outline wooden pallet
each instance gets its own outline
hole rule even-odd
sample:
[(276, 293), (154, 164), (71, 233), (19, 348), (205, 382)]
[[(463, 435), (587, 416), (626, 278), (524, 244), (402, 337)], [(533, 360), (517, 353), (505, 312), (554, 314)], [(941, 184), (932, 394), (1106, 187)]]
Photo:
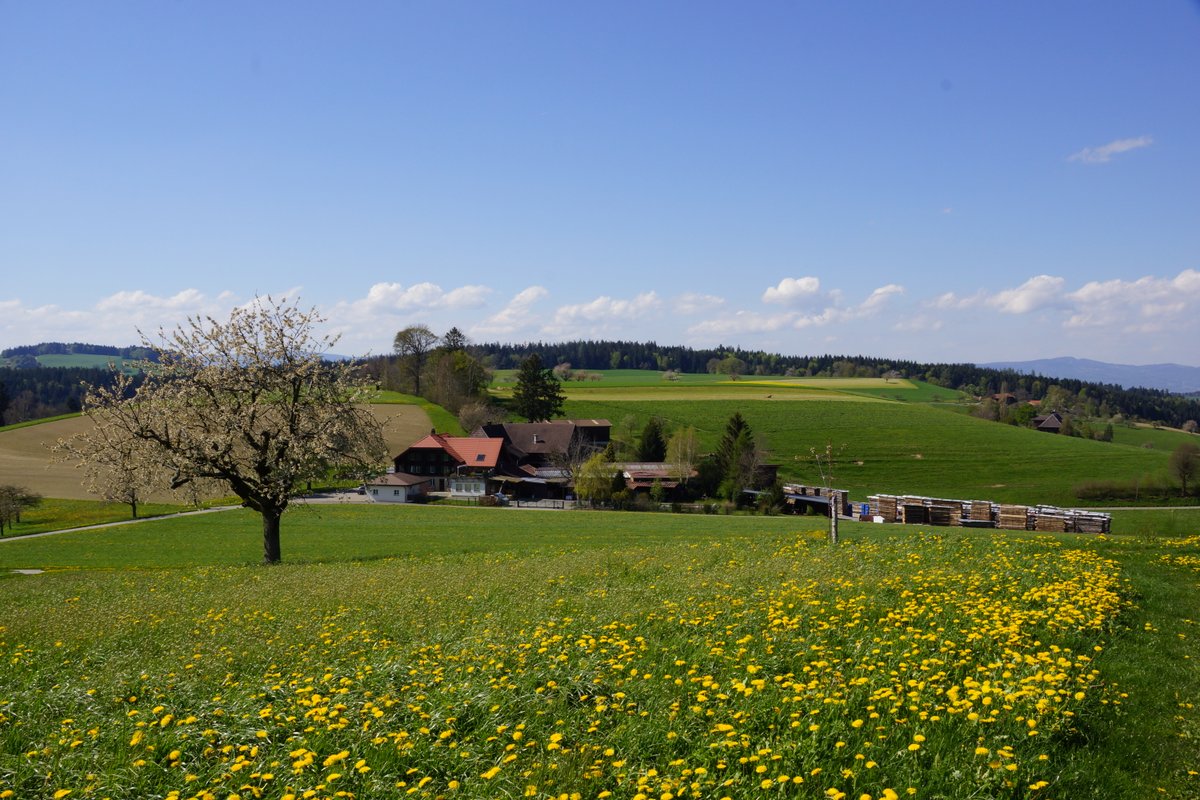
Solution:
[(1009, 505), (1001, 504), (997, 518), (997, 528), (1012, 530), (1029, 530), (1029, 508), (1021, 505)]

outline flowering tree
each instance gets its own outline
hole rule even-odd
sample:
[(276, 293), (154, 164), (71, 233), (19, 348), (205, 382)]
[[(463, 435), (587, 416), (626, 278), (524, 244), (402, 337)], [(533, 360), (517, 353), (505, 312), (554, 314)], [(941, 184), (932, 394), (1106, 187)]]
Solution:
[(233, 311), (227, 322), (195, 317), (169, 334), (160, 332), (160, 344), (143, 343), (159, 352), (158, 363), (144, 363), (145, 378), (139, 387), (127, 376), (120, 376), (112, 386), (90, 388), (84, 407), (96, 430), (58, 444), (85, 464), (156, 465), (138, 474), (157, 477), (173, 490), (211, 482), (230, 491), (262, 517), (264, 562), (281, 562), (280, 520), (290, 501), (309, 481), (324, 478), (337, 469), (363, 475), (377, 468), (387, 455), (379, 423), (360, 403), (370, 390), (350, 362), (329, 363), (322, 358), (337, 340), (318, 336), (313, 329), (324, 320), (316, 312), (267, 298)]

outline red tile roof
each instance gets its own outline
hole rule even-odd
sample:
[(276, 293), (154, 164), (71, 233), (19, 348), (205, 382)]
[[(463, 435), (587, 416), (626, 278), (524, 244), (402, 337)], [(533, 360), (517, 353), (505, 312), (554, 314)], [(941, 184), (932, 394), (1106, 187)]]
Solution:
[(406, 449), (436, 449), (443, 450), (465, 466), (484, 469), (493, 468), (497, 466), (503, 443), (503, 439), (495, 438), (467, 437), (456, 437), (432, 432), (411, 445)]
[(465, 465), (469, 467), (486, 468), (496, 468), (504, 440), (497, 438), (453, 437), (444, 437), (447, 451)]

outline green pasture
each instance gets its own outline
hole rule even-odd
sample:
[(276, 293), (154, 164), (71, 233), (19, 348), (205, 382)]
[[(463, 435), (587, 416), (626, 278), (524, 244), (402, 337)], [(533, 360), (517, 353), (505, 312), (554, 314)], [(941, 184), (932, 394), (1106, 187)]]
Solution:
[[(676, 373), (676, 380), (667, 380), (664, 371), (631, 369), (620, 369), (616, 370), (576, 370), (589, 376), (598, 376), (598, 380), (566, 380), (561, 382), (564, 390), (593, 386), (610, 387), (688, 386), (713, 384), (729, 381), (729, 376), (706, 373)], [(508, 369), (493, 371), (492, 389), (511, 389), (515, 382), (519, 370)]]
[[(1172, 453), (1181, 443), (1192, 442), (1200, 445), (1200, 436), (1176, 429), (1152, 427), (1148, 425), (1136, 425), (1132, 426), (1118, 425), (1113, 428), (1113, 439), (1115, 443)], [(1102, 429), (1103, 425), (1097, 426)]]
[(839, 454), (834, 484), (850, 490), (855, 500), (872, 493), (910, 494), (1033, 504), (1077, 505), (1072, 487), (1087, 480), (1132, 480), (1140, 476), (1167, 472), (1167, 453), (1142, 448), (1063, 437), (993, 423), (923, 404), (856, 401), (826, 402), (784, 402), (761, 399), (749, 393), (742, 399), (584, 400), (582, 395), (568, 398), (565, 415), (580, 418), (607, 418), (617, 427), (630, 415), (639, 428), (653, 415), (665, 420), (669, 429), (695, 425), (704, 451), (714, 449), (731, 414), (740, 411), (787, 481), (819, 482), (810, 452), (831, 443)]
[(0, 564), (50, 571), (0, 579), (0, 795), (25, 798), (265, 797), (445, 798), (672, 797), (919, 798), (1191, 798), (1197, 795), (1200, 671), (1199, 531), (1103, 537), (844, 524), (842, 545), (827, 544), (821, 519), (330, 505), (286, 515), (282, 566), (258, 567), (258, 519), (247, 511), (223, 512), (0, 544)]
[[(585, 397), (600, 394), (611, 396), (613, 390), (630, 390), (643, 389), (649, 393), (641, 399), (655, 399), (663, 392), (691, 389), (693, 397), (696, 387), (704, 387), (726, 393), (744, 392), (761, 396), (781, 393), (792, 399), (834, 399), (835, 395), (843, 394), (854, 397), (894, 400), (905, 402), (958, 402), (963, 400), (962, 393), (924, 382), (906, 379), (763, 376), (743, 376), (734, 381), (727, 375), (711, 374), (676, 373), (674, 381), (666, 379), (664, 371), (623, 369), (586, 371), (587, 375), (596, 376), (596, 380), (566, 380), (561, 382), (564, 393), (571, 397)], [(508, 396), (515, 384), (517, 370), (496, 370), (493, 376), (492, 391), (498, 396)], [(637, 392), (624, 392), (631, 399), (635, 399)]]
[(1181, 537), (1200, 536), (1200, 506), (1174, 508), (1154, 508), (1116, 509), (1112, 510), (1112, 531), (1122, 536), (1133, 536), (1154, 539)]
[(111, 365), (115, 365), (124, 371), (129, 372), (135, 371), (138, 360), (100, 354), (46, 354), (35, 357), (40, 365), (44, 367), (76, 367), (108, 369)]
[[(284, 561), (295, 563), (425, 556), (453, 557), (474, 552), (551, 552), (580, 547), (609, 548), (632, 542), (650, 543), (683, 539), (703, 540), (763, 532), (773, 535), (822, 526), (816, 518), (685, 515), (657, 515), (652, 529), (641, 515), (594, 511), (558, 512), (539, 510), (506, 509), (500, 514), (487, 509), (463, 507), (387, 506), (371, 504), (296, 504), (283, 518)], [(238, 509), (129, 525), (0, 543), (0, 569), (144, 569), (179, 568), (197, 565), (252, 565), (261, 560), (261, 522), (254, 512)]]
[[(127, 504), (95, 500), (44, 498), (38, 505), (23, 512), (21, 520), (4, 533), (5, 538), (93, 525), (128, 521), (131, 517), (131, 509)], [(146, 503), (138, 506), (139, 519), (186, 511), (188, 507), (176, 504)]]

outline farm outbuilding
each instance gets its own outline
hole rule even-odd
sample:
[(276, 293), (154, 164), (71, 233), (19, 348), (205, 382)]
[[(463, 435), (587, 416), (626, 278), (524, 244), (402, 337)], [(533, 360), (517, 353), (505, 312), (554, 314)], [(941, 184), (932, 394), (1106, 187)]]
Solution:
[(430, 478), (399, 472), (393, 472), (368, 480), (364, 485), (364, 490), (368, 498), (373, 502), (386, 503), (409, 503), (422, 497), (426, 492), (431, 482)]

